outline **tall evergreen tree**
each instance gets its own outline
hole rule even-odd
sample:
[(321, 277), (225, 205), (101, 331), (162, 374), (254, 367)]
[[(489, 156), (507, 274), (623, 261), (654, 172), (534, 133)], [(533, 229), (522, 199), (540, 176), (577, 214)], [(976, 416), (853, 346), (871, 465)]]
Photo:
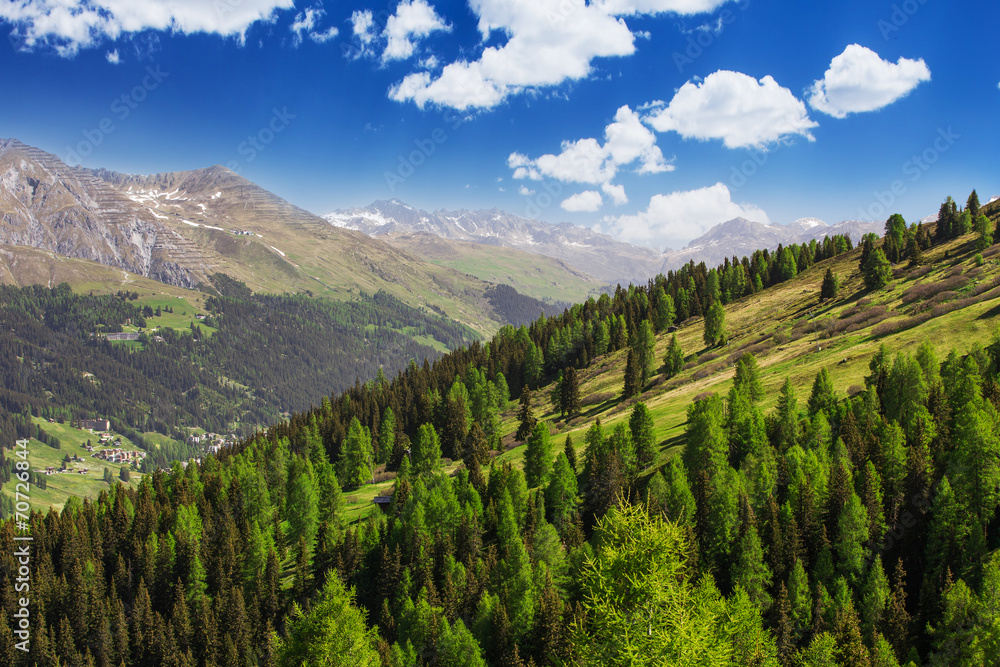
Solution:
[(526, 442), (526, 448), (524, 456), (524, 470), (527, 483), (530, 489), (545, 484), (552, 466), (552, 450), (548, 424), (541, 422), (536, 425)]
[(881, 248), (875, 248), (870, 254), (862, 269), (863, 276), (866, 288), (870, 290), (879, 289), (887, 285), (890, 281), (892, 277), (892, 270), (889, 262)]
[(634, 349), (630, 348), (627, 356), (623, 387), (622, 398), (626, 399), (641, 393), (642, 389), (640, 363)]
[(727, 336), (724, 307), (717, 302), (711, 305), (705, 315), (703, 339), (707, 347), (713, 347), (717, 345), (721, 345), (725, 340)]
[(640, 386), (645, 386), (655, 371), (655, 335), (652, 326), (648, 320), (644, 320), (636, 327), (636, 334), (632, 340), (632, 348), (635, 352), (636, 362), (639, 370)]
[(630, 415), (629, 426), (637, 460), (640, 467), (644, 467), (653, 461), (655, 454), (655, 438), (653, 417), (645, 403), (639, 402), (634, 405)]
[(684, 356), (677, 338), (676, 334), (672, 335), (664, 359), (664, 373), (666, 378), (669, 379), (680, 373), (684, 366)]
[(576, 369), (572, 366), (567, 366), (564, 372), (562, 382), (560, 386), (560, 401), (563, 414), (570, 420), (579, 413), (580, 407), (580, 388), (579, 381)]
[(518, 418), (519, 422), (518, 428), (515, 434), (515, 439), (523, 442), (534, 430), (537, 420), (534, 415), (531, 403), (532, 399), (532, 395), (530, 390), (526, 385), (522, 391), (520, 399)]
[(821, 287), (820, 301), (823, 301), (836, 298), (839, 288), (839, 279), (833, 273), (831, 268), (827, 268)]
[(433, 424), (427, 423), (420, 426), (412, 443), (411, 460), (413, 471), (418, 475), (425, 474), (435, 471), (440, 467), (442, 454), (440, 442)]

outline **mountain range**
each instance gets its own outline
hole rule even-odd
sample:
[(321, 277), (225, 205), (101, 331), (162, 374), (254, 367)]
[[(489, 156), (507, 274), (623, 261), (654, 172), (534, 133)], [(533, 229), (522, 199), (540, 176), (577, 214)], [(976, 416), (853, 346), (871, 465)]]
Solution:
[(322, 216), (334, 226), (359, 231), (378, 238), (425, 232), (445, 239), (512, 248), (557, 259), (605, 282), (644, 282), (656, 273), (661, 261), (656, 251), (622, 242), (588, 228), (567, 223), (551, 224), (515, 215), (498, 209), (484, 210), (439, 210), (431, 212), (416, 209), (398, 200), (375, 201), (369, 206), (336, 211)]
[(369, 206), (336, 211), (322, 216), (331, 224), (403, 245), (400, 241), (417, 234), (429, 234), (445, 239), (512, 248), (557, 259), (583, 272), (609, 283), (644, 282), (656, 274), (678, 268), (689, 261), (704, 262), (710, 266), (721, 264), (727, 257), (748, 255), (759, 249), (774, 249), (780, 244), (801, 243), (831, 235), (848, 234), (855, 242), (868, 232), (882, 234), (883, 222), (846, 221), (831, 225), (814, 218), (800, 219), (786, 226), (756, 222), (739, 218), (718, 224), (680, 250), (667, 249), (661, 253), (648, 248), (631, 245), (590, 229), (566, 223), (552, 224), (526, 218), (495, 209), (428, 212), (414, 208), (398, 200), (375, 201)]
[[(252, 290), (275, 293), (308, 292), (344, 301), (383, 290), (410, 305), (440, 313), (487, 336), (506, 321), (486, 296), (491, 283), (426, 261), (386, 243), (352, 230), (339, 228), (269, 192), (222, 166), (152, 175), (130, 175), (68, 166), (55, 156), (13, 139), (0, 140), (0, 241), (7, 249), (27, 247), (50, 251), (62, 257), (87, 260), (180, 287), (193, 288), (206, 282), (209, 275), (222, 272), (247, 284)], [(8, 258), (3, 262), (9, 282), (24, 284), (37, 280), (37, 270), (24, 280), (18, 275), (25, 264)]]
[[(16, 247), (46, 250), (59, 256), (87, 260), (180, 287), (195, 288), (213, 273), (226, 273), (258, 292), (310, 292), (344, 301), (363, 291), (370, 294), (383, 290), (413, 306), (439, 312), (486, 335), (505, 321), (486, 295), (491, 283), (505, 283), (532, 297), (550, 302), (577, 302), (616, 283), (641, 283), (693, 260), (711, 265), (764, 248), (818, 239), (830, 234), (848, 234), (856, 241), (867, 232), (881, 233), (882, 224), (848, 220), (832, 226), (810, 217), (782, 226), (737, 218), (717, 225), (682, 249), (659, 251), (626, 243), (596, 231), (569, 223), (549, 224), (496, 209), (427, 212), (393, 199), (318, 216), (290, 203), (222, 166), (142, 176), (68, 166), (55, 156), (13, 139), (0, 140), (0, 241), (5, 247), (2, 270), (8, 282), (23, 282), (12, 262), (11, 250)], [(37, 269), (29, 272), (33, 282), (40, 276)]]

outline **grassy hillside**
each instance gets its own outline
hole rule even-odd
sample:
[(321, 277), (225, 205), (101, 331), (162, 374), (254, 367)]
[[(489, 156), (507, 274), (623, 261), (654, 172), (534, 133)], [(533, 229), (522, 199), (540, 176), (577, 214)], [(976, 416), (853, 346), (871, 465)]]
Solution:
[[(772, 409), (785, 378), (789, 378), (801, 401), (807, 399), (817, 372), (826, 367), (837, 392), (842, 395), (857, 389), (858, 379), (867, 374), (870, 357), (884, 344), (890, 352), (915, 350), (924, 340), (931, 343), (942, 360), (953, 347), (961, 352), (989, 343), (1000, 319), (1000, 253), (1000, 245), (987, 249), (983, 265), (977, 268), (972, 234), (935, 247), (925, 255), (923, 265), (914, 268), (896, 267), (897, 278), (885, 289), (867, 292), (858, 265), (861, 249), (816, 264), (796, 278), (725, 306), (730, 343), (721, 349), (707, 349), (703, 341), (703, 318), (691, 318), (676, 333), (686, 357), (685, 371), (666, 383), (661, 375), (654, 378), (641, 397), (653, 413), (662, 458), (650, 468), (655, 469), (682, 444), (687, 409), (695, 397), (706, 392), (727, 393), (732, 383), (732, 366), (743, 353), (751, 350), (757, 358), (765, 391), (763, 408)], [(620, 402), (627, 349), (595, 360), (589, 369), (580, 372), (582, 413), (568, 424), (560, 420), (551, 398), (552, 384), (539, 390), (536, 417), (548, 421), (561, 446), (569, 433), (582, 454), (584, 431), (599, 417), (606, 428), (627, 417), (634, 400)], [(828, 267), (843, 281), (837, 298), (826, 303), (819, 302), (820, 285)], [(517, 429), (515, 402), (504, 415), (508, 435)], [(657, 358), (663, 359), (671, 334), (658, 335)], [(523, 445), (506, 452), (501, 459), (521, 463)], [(937, 292), (948, 280), (961, 287)], [(931, 296), (912, 300), (922, 290)]]
[[(121, 483), (120, 473), (125, 464), (113, 463), (95, 458), (83, 447), (89, 439), (96, 449), (104, 448), (99, 443), (99, 435), (62, 424), (34, 418), (35, 423), (42, 426), (48, 434), (60, 439), (60, 449), (55, 449), (32, 438), (28, 446), (28, 460), (32, 470), (43, 475), (47, 467), (61, 468), (65, 456), (82, 458), (83, 462), (70, 462), (66, 467), (74, 472), (45, 475), (47, 489), (42, 489), (33, 484), (30, 490), (30, 500), (33, 509), (46, 513), (50, 507), (60, 511), (69, 497), (95, 499), (101, 490), (108, 488), (109, 484), (104, 481), (104, 468), (110, 469), (115, 483)], [(0, 488), (0, 494), (13, 498), (17, 480), (13, 478)], [(126, 437), (115, 434), (115, 438), (122, 441), (114, 446), (129, 451), (139, 450)], [(143, 475), (131, 467), (129, 486), (137, 487)], [(12, 451), (8, 450), (4, 453), (11, 459)], [(86, 469), (85, 473), (77, 472)]]
[(388, 244), (438, 265), (450, 268), (489, 282), (512, 285), (519, 292), (541, 300), (577, 303), (600, 291), (605, 286), (602, 282), (556, 259), (509, 248), (446, 239), (430, 234), (421, 233), (382, 237)]
[[(548, 422), (558, 452), (569, 434), (582, 461), (585, 432), (598, 417), (608, 433), (619, 421), (628, 420), (631, 407), (639, 399), (653, 412), (659, 455), (646, 474), (652, 473), (683, 447), (687, 410), (696, 397), (710, 391), (724, 395), (732, 385), (733, 363), (748, 350), (757, 357), (765, 393), (762, 408), (772, 410), (784, 380), (789, 378), (801, 402), (807, 399), (817, 373), (825, 367), (839, 396), (860, 390), (859, 381), (867, 374), (870, 357), (884, 344), (890, 352), (913, 350), (926, 340), (931, 343), (942, 360), (953, 347), (960, 352), (991, 343), (1000, 313), (1000, 244), (985, 250), (982, 266), (977, 266), (973, 235), (968, 235), (928, 250), (920, 267), (896, 266), (894, 281), (882, 290), (867, 291), (859, 268), (860, 248), (814, 265), (795, 278), (725, 306), (729, 345), (709, 350), (703, 342), (704, 318), (690, 318), (675, 332), (686, 357), (685, 370), (665, 383), (662, 375), (655, 376), (638, 399), (621, 400), (627, 349), (593, 359), (590, 367), (579, 372), (582, 413), (567, 423), (560, 419), (553, 397), (554, 383), (533, 392), (536, 418)], [(506, 449), (497, 460), (522, 467), (525, 445), (514, 446), (513, 435), (517, 428), (517, 401), (512, 401), (501, 415)], [(379, 511), (370, 504), (373, 497), (391, 490), (390, 483), (365, 487), (348, 496), (350, 519), (358, 519)], [(820, 286), (828, 267), (842, 280), (836, 299), (820, 303)], [(662, 361), (672, 333), (657, 336), (656, 355)]]

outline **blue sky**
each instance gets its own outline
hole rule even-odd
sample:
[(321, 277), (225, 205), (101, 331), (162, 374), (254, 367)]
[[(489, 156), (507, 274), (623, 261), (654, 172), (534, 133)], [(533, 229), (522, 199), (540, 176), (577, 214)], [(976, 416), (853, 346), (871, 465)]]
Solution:
[(0, 105), (0, 136), (14, 137), (84, 166), (147, 173), (222, 164), (316, 214), (394, 197), (422, 208), (498, 208), (552, 222), (570, 220), (652, 248), (681, 247), (714, 224), (738, 216), (783, 224), (812, 215), (832, 223), (846, 219), (883, 219), (897, 211), (910, 221), (933, 212), (949, 193), (962, 201), (974, 186), (984, 201), (1000, 192), (995, 154), (1000, 138), (1000, 62), (986, 26), (997, 24), (1000, 10), (995, 2), (925, 0), (816, 2), (749, 0), (476, 0), (468, 3), (421, 0), (345, 3), (284, 0), (0, 0), (0, 81), (7, 103)]

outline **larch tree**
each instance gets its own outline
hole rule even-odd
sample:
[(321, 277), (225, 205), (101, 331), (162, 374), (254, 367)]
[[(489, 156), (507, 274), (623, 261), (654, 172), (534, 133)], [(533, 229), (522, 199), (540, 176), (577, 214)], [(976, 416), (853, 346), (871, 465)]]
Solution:
[(552, 448), (548, 425), (544, 423), (538, 423), (527, 440), (524, 458), (524, 468), (526, 480), (529, 488), (533, 488), (545, 484), (552, 466)]
[(712, 347), (723, 344), (727, 336), (725, 316), (725, 312), (723, 307), (720, 302), (715, 302), (709, 307), (704, 319), (704, 328), (703, 339), (707, 347)]
[(414, 472), (419, 475), (432, 472), (440, 467), (441, 447), (437, 433), (433, 425), (428, 423), (420, 426), (412, 443), (411, 460)]
[(645, 386), (655, 371), (655, 335), (652, 325), (648, 320), (644, 320), (637, 326), (635, 335), (632, 341), (632, 348), (635, 353), (637, 366), (639, 370), (640, 386)]
[(354, 590), (345, 588), (338, 576), (331, 576), (326, 579), (321, 600), (307, 613), (303, 613), (297, 606), (293, 607), (292, 616), (289, 622), (287, 638), (278, 642), (278, 667), (299, 667), (303, 665), (318, 667), (377, 667), (382, 664), (376, 645), (378, 636), (376, 627), (368, 628), (364, 612), (354, 605)]
[(684, 355), (675, 333), (671, 338), (669, 345), (664, 358), (664, 373), (666, 378), (669, 379), (675, 376), (683, 370), (684, 364)]

